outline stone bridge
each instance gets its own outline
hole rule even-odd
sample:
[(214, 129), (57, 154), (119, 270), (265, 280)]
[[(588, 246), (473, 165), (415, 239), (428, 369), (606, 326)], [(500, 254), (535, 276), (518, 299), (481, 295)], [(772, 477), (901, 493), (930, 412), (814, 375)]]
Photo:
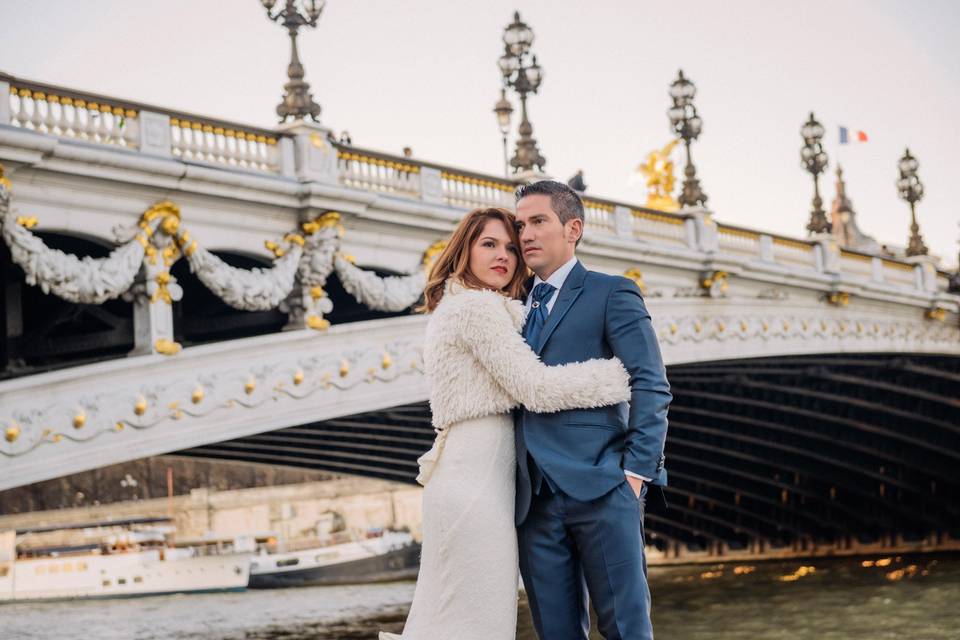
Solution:
[[(421, 354), (425, 318), (411, 312), (439, 244), (469, 207), (511, 204), (519, 182), (336, 143), (322, 126), (300, 122), (267, 130), (1, 75), (0, 130), (3, 327), (0, 360), (0, 490), (142, 457), (173, 454), (296, 466), (413, 482), (416, 458), (432, 440)], [(797, 239), (721, 223), (705, 208), (670, 213), (588, 195), (585, 199), (587, 226), (579, 256), (591, 268), (632, 278), (643, 290), (659, 336), (675, 398), (667, 447), (670, 510), (648, 514), (648, 535), (662, 549), (722, 549), (826, 545), (842, 550), (860, 542), (907, 541), (934, 547), (960, 538), (960, 299), (935, 258), (872, 255), (842, 248), (829, 234)]]

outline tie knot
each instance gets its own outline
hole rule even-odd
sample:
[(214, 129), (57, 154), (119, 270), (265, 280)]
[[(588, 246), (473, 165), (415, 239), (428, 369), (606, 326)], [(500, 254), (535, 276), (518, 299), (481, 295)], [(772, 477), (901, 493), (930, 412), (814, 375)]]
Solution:
[(542, 282), (534, 287), (532, 294), (533, 302), (543, 303), (550, 298), (551, 294), (557, 289), (554, 286), (546, 282)]

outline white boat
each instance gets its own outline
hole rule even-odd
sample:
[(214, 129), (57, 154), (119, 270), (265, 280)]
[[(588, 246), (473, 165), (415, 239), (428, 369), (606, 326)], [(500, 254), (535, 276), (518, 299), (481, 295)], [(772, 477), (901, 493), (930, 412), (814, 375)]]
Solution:
[[(20, 531), (0, 532), (0, 602), (92, 598), (132, 597), (165, 594), (244, 590), (248, 584), (252, 542), (248, 551), (217, 541), (202, 545), (174, 546), (169, 540), (173, 527), (133, 528), (146, 522), (139, 520)], [(72, 542), (68, 544), (36, 544), (56, 533)], [(62, 533), (74, 531), (69, 538)], [(155, 524), (158, 519), (150, 519), (150, 524)]]
[(378, 530), (369, 531), (365, 536), (355, 537), (342, 532), (329, 537), (322, 544), (315, 542), (306, 548), (295, 550), (276, 550), (273, 545), (261, 545), (258, 554), (252, 557), (249, 588), (269, 588), (393, 581), (416, 578), (419, 566), (420, 546), (407, 531)]

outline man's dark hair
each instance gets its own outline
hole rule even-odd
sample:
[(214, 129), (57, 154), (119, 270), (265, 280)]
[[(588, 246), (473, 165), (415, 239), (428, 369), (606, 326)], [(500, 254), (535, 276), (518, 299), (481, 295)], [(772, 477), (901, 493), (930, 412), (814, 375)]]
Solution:
[(573, 219), (580, 219), (585, 225), (585, 217), (583, 204), (579, 195), (566, 184), (552, 180), (543, 180), (520, 187), (516, 192), (516, 202), (524, 197), (532, 195), (546, 195), (550, 197), (550, 206), (557, 214), (562, 225)]

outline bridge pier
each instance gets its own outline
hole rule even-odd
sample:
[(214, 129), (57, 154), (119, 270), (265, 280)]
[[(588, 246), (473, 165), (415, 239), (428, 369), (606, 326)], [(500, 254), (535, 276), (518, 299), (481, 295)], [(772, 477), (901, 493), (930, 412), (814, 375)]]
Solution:
[[(151, 264), (145, 259), (134, 285), (124, 298), (133, 302), (134, 349), (128, 354), (132, 356), (160, 353), (172, 354), (179, 350), (179, 346), (174, 341), (172, 301), (179, 300), (178, 289), (174, 278), (162, 266)], [(163, 282), (163, 287), (167, 294), (161, 293), (159, 282)], [(164, 298), (169, 294), (169, 299)]]

